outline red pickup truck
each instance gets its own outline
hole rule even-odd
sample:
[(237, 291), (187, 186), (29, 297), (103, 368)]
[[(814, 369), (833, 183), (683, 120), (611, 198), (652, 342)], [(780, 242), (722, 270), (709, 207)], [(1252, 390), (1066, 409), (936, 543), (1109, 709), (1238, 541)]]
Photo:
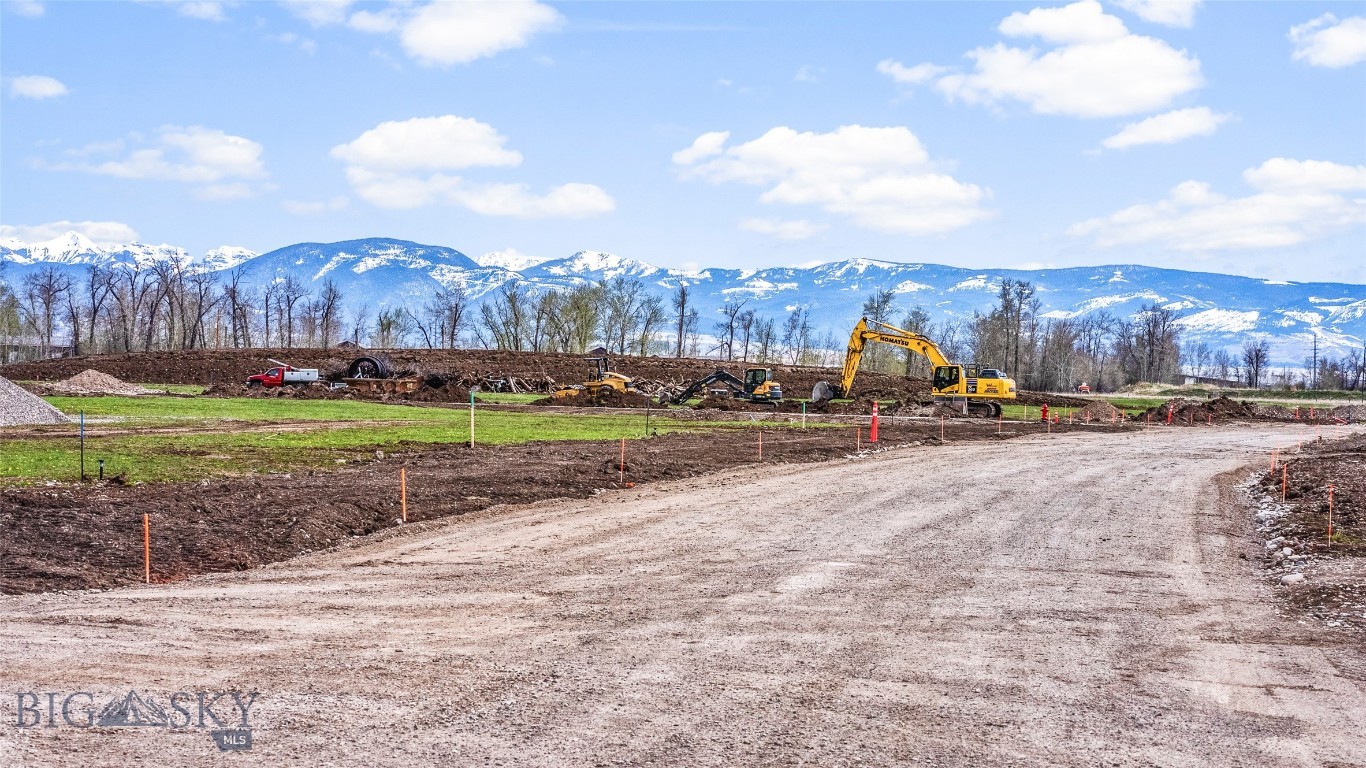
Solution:
[(278, 387), (286, 385), (299, 386), (307, 386), (319, 380), (318, 369), (298, 369), (285, 364), (279, 364), (262, 373), (253, 375), (247, 379), (247, 386)]

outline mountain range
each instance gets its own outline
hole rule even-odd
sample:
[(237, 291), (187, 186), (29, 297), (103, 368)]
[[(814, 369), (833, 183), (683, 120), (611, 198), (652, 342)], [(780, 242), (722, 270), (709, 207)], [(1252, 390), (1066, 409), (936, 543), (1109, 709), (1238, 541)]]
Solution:
[(758, 314), (780, 321), (798, 307), (807, 308), (819, 335), (829, 331), (841, 340), (859, 316), (863, 301), (878, 288), (896, 292), (897, 317), (913, 307), (922, 307), (934, 322), (966, 318), (992, 307), (1003, 279), (1027, 280), (1036, 287), (1043, 319), (1077, 318), (1101, 310), (1127, 317), (1152, 302), (1177, 311), (1185, 340), (1206, 342), (1211, 348), (1237, 351), (1248, 339), (1267, 339), (1276, 365), (1300, 365), (1317, 337), (1321, 355), (1337, 356), (1362, 347), (1366, 334), (1366, 284), (1279, 281), (1131, 265), (1114, 265), (1037, 270), (975, 269), (852, 258), (807, 267), (668, 269), (604, 252), (580, 251), (566, 258), (540, 260), (512, 252), (470, 257), (455, 249), (386, 238), (372, 238), (333, 243), (301, 243), (258, 254), (243, 248), (221, 247), (197, 257), (170, 245), (97, 244), (74, 231), (50, 241), (26, 243), (14, 239), (0, 240), (0, 275), (17, 288), (24, 277), (48, 264), (77, 274), (91, 265), (131, 268), (174, 258), (215, 274), (239, 268), (246, 283), (260, 285), (292, 273), (316, 291), (331, 278), (349, 303), (364, 302), (374, 309), (401, 304), (416, 306), (441, 287), (460, 287), (477, 304), (506, 282), (518, 280), (535, 292), (623, 276), (640, 280), (649, 290), (667, 299), (682, 281), (688, 283), (705, 332), (723, 303), (743, 300)]

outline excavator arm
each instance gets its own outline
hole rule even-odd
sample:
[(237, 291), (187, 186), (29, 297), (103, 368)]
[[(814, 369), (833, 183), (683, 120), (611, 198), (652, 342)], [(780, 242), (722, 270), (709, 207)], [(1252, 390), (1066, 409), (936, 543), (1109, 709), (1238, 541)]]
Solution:
[(861, 360), (864, 348), (868, 341), (882, 342), (914, 351), (929, 359), (935, 367), (951, 365), (936, 344), (926, 336), (885, 324), (872, 322), (863, 317), (855, 327), (849, 340), (839, 392), (841, 396), (847, 397), (851, 391)]
[(708, 385), (718, 382), (723, 383), (735, 393), (745, 394), (745, 385), (743, 381), (724, 369), (718, 369), (711, 374), (694, 382), (681, 393), (670, 400), (672, 404), (681, 405), (704, 390)]

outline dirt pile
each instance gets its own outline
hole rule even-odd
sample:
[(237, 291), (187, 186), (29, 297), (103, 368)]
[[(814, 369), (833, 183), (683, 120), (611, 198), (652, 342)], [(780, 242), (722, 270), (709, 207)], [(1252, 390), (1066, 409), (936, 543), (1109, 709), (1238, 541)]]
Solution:
[(1082, 408), (1095, 401), (1090, 399), (1054, 393), (1019, 391), (1015, 403), (1021, 405), (1036, 406), (1048, 405), (1051, 409), (1061, 406)]
[(94, 369), (86, 369), (80, 373), (62, 381), (49, 385), (44, 389), (52, 394), (87, 395), (141, 396), (165, 393), (160, 390), (152, 390), (135, 384), (131, 384)]
[(1259, 415), (1257, 406), (1247, 401), (1235, 401), (1224, 395), (1207, 401), (1193, 400), (1181, 397), (1173, 398), (1144, 412), (1140, 418), (1149, 419), (1154, 423), (1167, 421), (1170, 411), (1172, 424), (1206, 424), (1211, 422), (1244, 421), (1262, 420), (1266, 418)]
[(1112, 423), (1125, 420), (1126, 416), (1120, 409), (1105, 401), (1094, 401), (1083, 407), (1071, 412), (1071, 418), (1074, 422), (1093, 423)]
[(23, 426), (70, 423), (70, 419), (60, 411), (37, 396), (20, 387), (7, 379), (0, 377), (0, 427)]
[(1328, 411), (1328, 415), (1335, 419), (1341, 420), (1350, 423), (1357, 423), (1366, 422), (1366, 405), (1342, 405), (1334, 408)]
[(1295, 417), (1293, 411), (1285, 406), (1268, 404), (1258, 404), (1254, 406), (1254, 411), (1258, 418), (1273, 420), (1293, 420)]
[(532, 405), (613, 408), (653, 408), (658, 409), (664, 407), (642, 393), (633, 391), (622, 393), (611, 390), (607, 390), (597, 394), (589, 394), (587, 390), (580, 390), (576, 393), (561, 397), (548, 397), (533, 401)]

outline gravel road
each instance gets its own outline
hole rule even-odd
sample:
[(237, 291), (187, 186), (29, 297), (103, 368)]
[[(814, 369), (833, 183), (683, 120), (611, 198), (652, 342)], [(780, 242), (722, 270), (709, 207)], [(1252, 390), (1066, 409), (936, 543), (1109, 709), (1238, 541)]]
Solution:
[[(1283, 426), (1236, 429), (1154, 429), (1127, 435), (1076, 434), (896, 450), (870, 458), (796, 467), (772, 466), (421, 525), (260, 570), (108, 592), (0, 597), (0, 765), (111, 764), (436, 765), (806, 765), (1313, 766), (1366, 764), (1366, 659), (1360, 639), (1283, 617), (1253, 554), (1259, 547), (1231, 486), (1276, 446), (1293, 445), (1301, 433)], [(20, 690), (40, 692), (39, 716), (72, 691), (92, 691), (100, 704), (131, 689), (167, 707), (171, 691), (255, 690), (250, 753), (223, 755), (203, 728), (16, 728)]]

